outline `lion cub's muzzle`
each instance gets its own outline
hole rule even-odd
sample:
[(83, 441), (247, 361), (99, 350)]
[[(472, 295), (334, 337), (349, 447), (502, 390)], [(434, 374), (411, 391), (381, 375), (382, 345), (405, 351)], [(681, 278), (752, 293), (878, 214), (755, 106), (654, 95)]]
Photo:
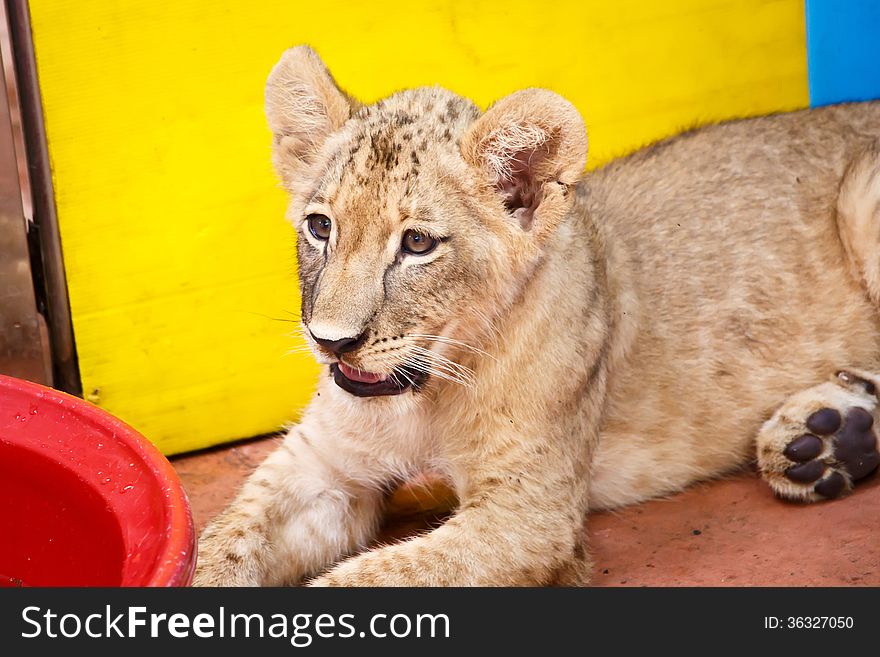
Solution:
[(339, 339), (331, 339), (319, 336), (309, 328), (310, 336), (321, 348), (339, 360), (330, 365), (330, 370), (337, 385), (350, 394), (361, 397), (398, 395), (411, 390), (416, 390), (423, 385), (428, 376), (424, 373), (404, 366), (395, 369), (389, 374), (382, 374), (362, 370), (342, 362), (341, 357), (345, 354), (351, 353), (363, 346), (369, 333), (365, 331), (356, 337), (346, 337)]

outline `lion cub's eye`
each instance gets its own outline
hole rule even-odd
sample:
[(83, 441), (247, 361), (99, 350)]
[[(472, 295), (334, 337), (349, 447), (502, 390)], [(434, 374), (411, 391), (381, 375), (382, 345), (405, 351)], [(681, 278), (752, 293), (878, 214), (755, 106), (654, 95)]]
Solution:
[(329, 239), (331, 232), (332, 222), (327, 216), (319, 214), (312, 214), (307, 217), (308, 228), (312, 235), (318, 240), (325, 241)]
[(437, 239), (429, 235), (412, 230), (407, 230), (404, 234), (402, 242), (402, 248), (404, 252), (417, 255), (424, 255), (435, 249), (438, 243)]

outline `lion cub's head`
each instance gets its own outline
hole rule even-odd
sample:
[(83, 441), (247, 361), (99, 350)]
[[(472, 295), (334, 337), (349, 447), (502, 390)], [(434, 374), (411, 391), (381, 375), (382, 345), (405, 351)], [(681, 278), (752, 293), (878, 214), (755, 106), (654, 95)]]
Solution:
[(473, 349), (473, 344), (515, 296), (542, 253), (543, 244), (570, 208), (569, 189), (584, 169), (587, 146), (584, 124), (574, 107), (560, 96), (546, 90), (528, 89), (508, 96), (483, 113), (471, 102), (439, 87), (402, 91), (375, 104), (362, 106), (339, 89), (318, 56), (306, 46), (287, 50), (269, 76), (266, 92), (266, 111), (273, 138), (273, 161), (291, 198), (289, 217), (297, 230), (303, 325), (319, 359), (330, 364), (337, 385), (356, 396), (391, 395), (422, 388), (430, 377), (466, 383), (471, 371), (455, 361), (455, 353)]

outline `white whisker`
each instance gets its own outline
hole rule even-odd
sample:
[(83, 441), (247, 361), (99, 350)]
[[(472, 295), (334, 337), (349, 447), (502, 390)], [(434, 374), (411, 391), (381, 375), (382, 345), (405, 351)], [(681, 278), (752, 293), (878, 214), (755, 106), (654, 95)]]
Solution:
[(486, 356), (495, 360), (495, 357), (485, 351), (467, 343), (445, 336), (425, 334), (407, 334), (408, 337), (427, 340), (463, 348), (480, 355)]
[[(408, 381), (411, 386), (415, 387), (415, 382), (407, 375), (405, 371), (399, 369), (399, 373)], [(398, 386), (402, 387), (401, 384), (394, 373), (392, 373), (391, 376), (395, 381)]]
[(437, 370), (429, 366), (414, 362), (407, 362), (406, 367), (453, 383), (457, 383), (465, 387), (470, 387), (472, 384), (459, 378)]
[(475, 374), (473, 370), (448, 359), (438, 353), (414, 345), (412, 349), (414, 352), (433, 360), (433, 364), (452, 374), (458, 375), (464, 378), (472, 379)]
[[(465, 387), (472, 387), (474, 384), (473, 376), (446, 366), (442, 363), (430, 362), (426, 362), (418, 358), (409, 357), (405, 362), (407, 367), (451, 382), (457, 383)], [(415, 350), (421, 348), (414, 348), (413, 356), (424, 358), (426, 356), (437, 356), (432, 352), (428, 352), (421, 354)]]

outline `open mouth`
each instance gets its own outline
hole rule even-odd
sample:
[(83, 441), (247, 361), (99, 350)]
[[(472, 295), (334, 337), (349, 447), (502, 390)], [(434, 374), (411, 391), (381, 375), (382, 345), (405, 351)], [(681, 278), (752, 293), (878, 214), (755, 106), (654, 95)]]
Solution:
[(424, 373), (411, 371), (404, 368), (397, 370), (393, 374), (380, 374), (362, 371), (351, 367), (340, 361), (329, 366), (336, 384), (345, 391), (356, 396), (363, 397), (396, 395), (401, 394), (411, 389), (418, 389), (424, 382), (427, 377)]

